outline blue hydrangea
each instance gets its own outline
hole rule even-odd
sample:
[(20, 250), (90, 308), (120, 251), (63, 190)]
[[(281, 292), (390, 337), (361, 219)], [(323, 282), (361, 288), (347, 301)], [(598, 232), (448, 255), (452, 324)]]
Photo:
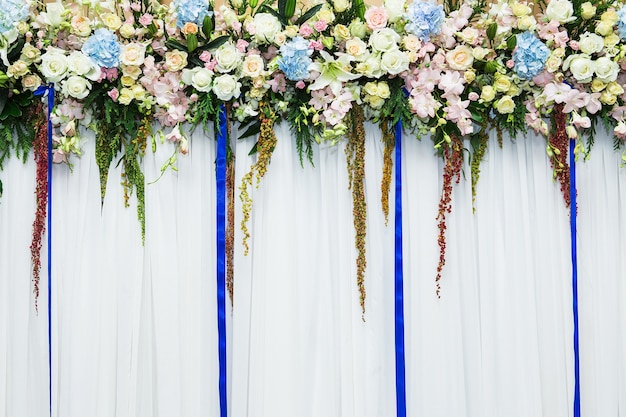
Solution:
[(626, 6), (622, 6), (617, 12), (619, 19), (617, 23), (617, 27), (619, 35), (623, 40), (626, 39)]
[(176, 0), (172, 3), (177, 14), (177, 27), (182, 28), (186, 23), (191, 22), (201, 26), (204, 20), (204, 19), (209, 13), (208, 9), (209, 5), (209, 0)]
[(313, 52), (309, 47), (309, 42), (299, 36), (298, 36), (281, 46), (280, 51), (281, 55), (278, 60), (278, 65), (288, 79), (294, 81), (298, 81), (306, 79), (309, 77), (309, 67), (312, 62), (310, 56)]
[(91, 35), (83, 45), (82, 52), (89, 56), (95, 63), (101, 67), (110, 68), (118, 67), (119, 63), (119, 59), (121, 51), (121, 47), (115, 34), (108, 29), (102, 28), (95, 31), (93, 35)]
[(440, 33), (441, 27), (445, 17), (443, 6), (431, 1), (416, 0), (407, 7), (406, 18), (408, 22), (405, 27), (407, 31), (415, 35), (421, 40), (425, 42), (429, 41), (430, 37), (434, 36)]
[(514, 70), (519, 77), (526, 80), (530, 79), (542, 72), (550, 55), (548, 47), (536, 37), (536, 35), (528, 31), (517, 35), (517, 46), (513, 54)]
[(12, 29), (17, 22), (24, 20), (29, 16), (30, 2), (22, 0), (0, 0), (0, 34), (4, 33)]

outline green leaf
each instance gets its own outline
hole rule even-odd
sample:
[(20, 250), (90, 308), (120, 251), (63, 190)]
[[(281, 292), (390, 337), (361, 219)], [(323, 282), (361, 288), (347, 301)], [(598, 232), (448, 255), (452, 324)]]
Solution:
[(202, 49), (210, 50), (211, 49), (216, 49), (218, 48), (229, 40), (229, 36), (227, 35), (223, 35), (213, 40), (204, 46)]
[(249, 126), (245, 132), (240, 135), (239, 134), (239, 139), (242, 139), (247, 137), (254, 136), (260, 133), (261, 122), (257, 121)]
[(211, 17), (209, 16), (205, 16), (204, 21), (203, 19), (202, 31), (206, 38), (209, 39), (213, 31), (213, 22)]
[(288, 20), (292, 18), (295, 12), (296, 1), (294, 0), (286, 0), (286, 3), (284, 15), (286, 18)]
[(175, 39), (169, 38), (165, 43), (166, 47), (170, 49), (175, 49), (187, 52), (187, 46), (184, 45)]
[(507, 40), (507, 49), (511, 51), (515, 49), (517, 43), (516, 39), (516, 35), (511, 35)]
[(0, 114), (2, 114), (5, 106), (7, 102), (8, 98), (8, 89), (0, 89)]
[(0, 181), (0, 197), (2, 197), (3, 191), (3, 187), (1, 179)]
[(299, 17), (295, 23), (298, 27), (299, 26), (306, 22), (314, 16), (316, 15), (318, 11), (322, 8), (323, 4), (319, 4), (312, 7)]
[(353, 3), (353, 8), (357, 17), (358, 17), (363, 21), (365, 20), (364, 16), (366, 7), (365, 8), (365, 4), (364, 0), (355, 0)]
[(248, 154), (248, 156), (251, 156), (257, 153), (258, 151), (258, 141), (252, 148)]
[(289, 24), (288, 23), (284, 16), (277, 11), (273, 9), (269, 6), (265, 4), (264, 4), (258, 9), (261, 11), (266, 12), (273, 15), (280, 21), (282, 25), (286, 26)]
[(20, 108), (15, 102), (11, 101), (7, 101), (4, 108), (2, 113), (0, 115), (0, 120), (5, 120), (9, 117), (14, 117), (16, 118), (21, 116), (22, 112)]
[(278, 11), (281, 15), (285, 17), (286, 16), (285, 13), (287, 0), (278, 0)]
[(488, 61), (485, 65), (484, 70), (486, 74), (492, 74), (496, 72), (497, 70), (498, 64), (494, 61)]
[(21, 36), (8, 50), (7, 57), (10, 62), (11, 62), (17, 59), (21, 53), (22, 50), (25, 43), (25, 39)]
[(196, 35), (194, 34), (188, 34), (187, 37), (187, 48), (190, 53), (197, 49), (198, 45), (198, 40)]
[(493, 23), (488, 27), (487, 32), (487, 36), (489, 40), (493, 40), (494, 39), (497, 32), (498, 27), (497, 23)]

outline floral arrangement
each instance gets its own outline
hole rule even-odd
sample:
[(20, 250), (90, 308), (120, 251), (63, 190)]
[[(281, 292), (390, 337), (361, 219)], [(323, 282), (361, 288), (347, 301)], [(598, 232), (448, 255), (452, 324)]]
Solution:
[[(188, 130), (215, 123), (220, 108), (227, 112), (229, 122), (242, 124), (243, 137), (255, 135), (257, 160), (238, 188), (244, 211), (242, 227), (247, 246), (247, 220), (253, 205), (247, 188), (258, 185), (269, 166), (276, 141), (272, 126), (282, 120), (290, 125), (302, 164), (311, 161), (316, 143), (346, 141), (349, 172), (354, 201), (358, 280), (362, 308), (365, 304), (365, 221), (367, 210), (362, 192), (363, 170), (362, 124), (368, 120), (380, 124), (385, 145), (381, 207), (387, 216), (396, 123), (420, 137), (428, 134), (444, 161), (442, 190), (438, 216), (440, 260), (436, 276), (438, 294), (445, 261), (446, 216), (452, 209), (452, 186), (459, 181), (465, 156), (469, 157), (474, 191), (488, 142), (487, 131), (507, 132), (513, 137), (530, 128), (546, 136), (546, 148), (568, 205), (568, 167), (565, 159), (569, 138), (576, 138), (576, 153), (587, 157), (594, 141), (594, 130), (599, 122), (613, 129), (616, 150), (626, 141), (626, 7), (614, 0), (552, 0), (538, 8), (523, 0), (447, 0), (442, 5), (432, 0), (385, 0), (382, 6), (366, 6), (362, 0), (318, 0), (304, 8), (294, 0), (231, 0), (216, 8), (212, 0), (175, 0), (168, 6), (152, 0), (123, 0), (41, 3), (13, 0), (0, 0), (0, 164), (14, 154), (24, 159), (33, 146), (43, 113), (32, 93), (43, 84), (53, 84), (58, 98), (52, 114), (55, 163), (70, 163), (82, 154), (84, 128), (96, 131), (96, 157), (100, 170), (102, 199), (105, 195), (110, 164), (121, 162), (126, 196), (137, 193), (139, 220), (143, 223), (143, 196), (145, 184), (140, 162), (148, 145), (157, 146), (157, 136), (176, 144), (176, 151), (162, 169), (175, 168), (177, 155), (189, 153)], [(236, 190), (231, 177), (229, 190), (231, 202)]]

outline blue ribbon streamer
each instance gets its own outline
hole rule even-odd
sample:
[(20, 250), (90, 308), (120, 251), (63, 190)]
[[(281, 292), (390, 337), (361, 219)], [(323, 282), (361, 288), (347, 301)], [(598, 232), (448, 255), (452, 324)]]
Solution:
[(48, 231), (47, 240), (47, 249), (48, 303), (47, 314), (48, 312), (48, 351), (49, 373), (49, 413), (52, 417), (53, 396), (52, 398), (52, 377), (53, 373), (52, 362), (52, 174), (53, 154), (52, 150), (53, 146), (53, 130), (51, 118), (51, 113), (54, 107), (55, 99), (54, 84), (41, 85), (34, 93), (35, 96), (43, 96), (47, 93), (48, 102), (47, 109), (47, 124), (48, 170), (47, 174), (48, 186), (48, 190), (47, 211), (48, 209), (47, 224)]
[(574, 352), (574, 373), (575, 377), (574, 396), (574, 408), (573, 413), (574, 417), (580, 417), (581, 413), (580, 406), (579, 344), (578, 313), (578, 278), (577, 255), (577, 213), (576, 190), (576, 177), (575, 148), (576, 144), (574, 139), (570, 139), (570, 220), (571, 242), (572, 281), (573, 301), (573, 318), (574, 330), (573, 334)]
[(398, 121), (396, 125), (395, 134), (396, 163), (395, 166), (395, 266), (394, 270), (395, 282), (395, 346), (396, 378), (396, 401), (397, 417), (406, 417), (406, 394), (405, 371), (404, 315), (403, 259), (402, 204), (402, 167), (401, 160), (402, 122)]
[(217, 151), (216, 183), (217, 189), (217, 298), (218, 333), (219, 359), (219, 386), (220, 408), (220, 417), (227, 417), (227, 372), (226, 349), (227, 345), (226, 334), (226, 292), (225, 288), (226, 276), (226, 182), (227, 132), (227, 118), (225, 106), (221, 104), (218, 114)]
[(54, 107), (55, 99), (54, 84), (41, 85), (34, 93), (35, 96), (43, 96), (47, 93), (48, 104), (47, 107), (47, 124), (48, 170), (47, 174), (48, 186), (48, 190), (47, 208), (48, 212), (47, 221), (47, 228), (48, 232), (47, 239), (47, 248), (48, 304), (47, 312), (48, 314), (48, 351), (49, 373), (49, 413), (52, 417), (53, 396), (52, 398), (52, 377), (53, 373), (52, 362), (52, 171), (53, 157), (52, 153), (53, 143), (53, 130), (51, 118), (51, 113)]

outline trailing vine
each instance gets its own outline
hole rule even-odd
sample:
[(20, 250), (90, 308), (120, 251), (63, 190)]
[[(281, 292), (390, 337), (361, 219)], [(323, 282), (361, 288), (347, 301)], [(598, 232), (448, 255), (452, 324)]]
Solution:
[(438, 242), (440, 253), (436, 277), (436, 293), (438, 298), (440, 298), (441, 286), (440, 281), (442, 277), (442, 272), (446, 262), (446, 217), (452, 210), (452, 199), (453, 185), (459, 183), (463, 164), (463, 145), (460, 138), (453, 136), (450, 139), (450, 143), (443, 147), (443, 158), (444, 160), (442, 192), (440, 198), (437, 218), (439, 231)]
[(360, 304), (363, 317), (365, 313), (365, 302), (366, 298), (365, 279), (365, 274), (367, 262), (366, 255), (367, 211), (367, 207), (365, 197), (365, 139), (364, 116), (363, 109), (358, 106), (353, 106), (351, 112), (351, 127), (346, 148), (347, 163), (349, 187), (352, 191), (353, 207), (353, 223), (355, 231), (355, 246), (358, 252), (356, 261), (357, 273), (357, 285), (360, 296)]
[(471, 178), (472, 201), (473, 211), (475, 211), (475, 204), (477, 193), (477, 187), (480, 176), (480, 166), (488, 148), (489, 136), (487, 133), (486, 129), (482, 128), (476, 135), (473, 135), (470, 141), (473, 149), (470, 162)]
[(235, 202), (234, 198), (235, 194), (235, 158), (231, 151), (230, 156), (227, 160), (226, 183), (227, 201), (227, 225), (225, 246), (226, 250), (226, 285), (231, 301), (231, 306), (234, 302), (234, 252), (235, 230), (234, 226), (235, 210)]
[(256, 187), (258, 188), (261, 180), (267, 171), (277, 140), (274, 130), (274, 125), (276, 120), (276, 116), (269, 103), (262, 102), (259, 107), (259, 116), (261, 120), (260, 131), (258, 140), (255, 146), (257, 154), (257, 161), (250, 167), (250, 171), (243, 176), (241, 185), (239, 186), (240, 194), (240, 199), (242, 203), (242, 214), (241, 229), (243, 233), (243, 237), (244, 255), (247, 255), (249, 251), (248, 241), (250, 237), (250, 233), (247, 226), (250, 216), (252, 208), (252, 199), (248, 192), (248, 187), (253, 185), (253, 178), (256, 178)]
[(383, 170), (381, 184), (381, 204), (385, 220), (385, 225), (388, 226), (389, 210), (389, 195), (391, 184), (393, 165), (393, 152), (395, 148), (395, 136), (393, 130), (390, 128), (388, 123), (381, 123), (382, 139), (384, 145), (383, 160)]

